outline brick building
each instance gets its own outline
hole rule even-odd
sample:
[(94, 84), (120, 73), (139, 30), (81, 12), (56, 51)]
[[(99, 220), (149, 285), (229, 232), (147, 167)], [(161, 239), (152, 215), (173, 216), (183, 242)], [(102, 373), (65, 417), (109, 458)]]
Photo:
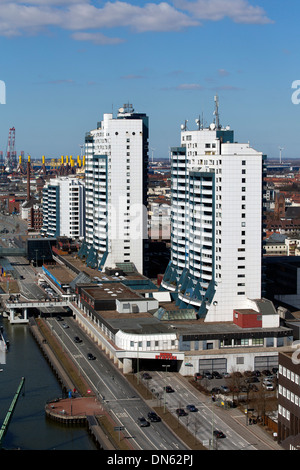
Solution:
[(279, 354), (278, 387), (278, 441), (286, 450), (299, 449), (300, 447), (300, 364), (299, 351), (295, 350), (294, 352), (284, 352)]

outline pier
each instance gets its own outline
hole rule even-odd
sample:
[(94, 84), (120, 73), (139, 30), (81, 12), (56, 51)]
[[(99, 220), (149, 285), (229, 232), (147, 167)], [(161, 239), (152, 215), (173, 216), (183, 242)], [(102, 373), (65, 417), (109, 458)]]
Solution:
[(47, 418), (68, 426), (81, 425), (86, 425), (90, 434), (98, 447), (103, 450), (115, 450), (115, 448), (106, 434), (99, 424), (98, 419), (106, 413), (99, 402), (95, 397), (78, 397), (74, 398), (69, 398), (53, 401), (46, 404), (45, 411)]

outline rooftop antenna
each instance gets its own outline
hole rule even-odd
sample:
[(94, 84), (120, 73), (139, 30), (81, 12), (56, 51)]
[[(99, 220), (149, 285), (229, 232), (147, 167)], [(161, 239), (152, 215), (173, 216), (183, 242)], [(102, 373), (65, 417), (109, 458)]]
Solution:
[(214, 110), (215, 120), (216, 128), (218, 129), (220, 128), (219, 115), (219, 99), (217, 93), (214, 98), (215, 104), (215, 112)]
[(203, 123), (201, 123), (200, 114), (199, 116), (195, 121), (198, 127), (198, 130), (202, 129), (200, 128), (202, 127), (203, 129)]
[(280, 165), (282, 162), (282, 150), (284, 150), (284, 148), (279, 147), (280, 153)]
[(181, 130), (186, 131), (187, 129), (187, 124), (188, 120), (185, 120), (185, 123), (181, 125)]
[(156, 149), (155, 148), (151, 148), (152, 154), (152, 164), (154, 160), (154, 152)]

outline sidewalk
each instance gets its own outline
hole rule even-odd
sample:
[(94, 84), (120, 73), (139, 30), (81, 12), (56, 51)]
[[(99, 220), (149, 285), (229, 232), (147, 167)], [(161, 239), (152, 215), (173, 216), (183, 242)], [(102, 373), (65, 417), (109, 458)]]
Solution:
[(261, 424), (247, 424), (246, 416), (240, 409), (236, 408), (235, 409), (225, 410), (220, 409), (218, 410), (215, 409), (215, 413), (226, 421), (237, 433), (240, 429), (239, 435), (246, 439), (253, 444), (254, 447), (258, 450), (284, 450), (277, 442), (273, 437), (272, 433), (268, 432)]

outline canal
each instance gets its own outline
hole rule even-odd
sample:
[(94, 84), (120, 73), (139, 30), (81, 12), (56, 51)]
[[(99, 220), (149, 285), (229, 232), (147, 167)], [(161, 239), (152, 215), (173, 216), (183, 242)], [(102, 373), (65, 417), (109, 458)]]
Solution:
[(4, 337), (9, 340), (10, 346), (6, 358), (6, 364), (0, 364), (0, 414), (0, 426), (2, 424), (22, 378), (25, 377), (25, 385), (19, 398), (7, 431), (2, 442), (2, 449), (41, 450), (96, 450), (96, 446), (89, 435), (85, 426), (68, 427), (54, 422), (46, 418), (44, 409), (46, 401), (58, 397), (62, 397), (62, 389), (55, 376), (32, 336), (27, 325), (11, 325), (7, 319), (0, 317), (0, 324), (4, 330)]

